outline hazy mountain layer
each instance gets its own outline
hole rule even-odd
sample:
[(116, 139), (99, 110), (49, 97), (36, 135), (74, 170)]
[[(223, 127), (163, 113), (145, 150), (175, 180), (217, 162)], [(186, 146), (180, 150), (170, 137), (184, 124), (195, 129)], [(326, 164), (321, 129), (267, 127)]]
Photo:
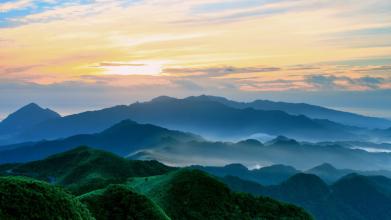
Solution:
[(177, 131), (170, 130), (156, 126), (147, 124), (139, 124), (129, 120), (125, 120), (107, 129), (100, 133), (94, 134), (78, 135), (62, 139), (51, 141), (44, 141), (33, 143), (27, 143), (14, 146), (4, 146), (4, 148), (12, 148), (7, 150), (1, 151), (0, 156), (0, 163), (23, 162), (42, 159), (50, 155), (68, 150), (81, 145), (88, 145), (123, 156), (127, 155), (143, 148), (148, 148), (159, 145), (162, 143), (168, 143), (173, 140), (189, 141), (192, 140), (202, 140), (199, 136), (194, 135)]
[(311, 118), (318, 119), (325, 119), (339, 123), (347, 125), (368, 128), (379, 128), (383, 129), (391, 127), (391, 121), (387, 119), (375, 117), (370, 117), (348, 112), (340, 111), (332, 109), (319, 106), (302, 103), (297, 103), (277, 102), (266, 100), (257, 100), (250, 102), (240, 102), (229, 100), (223, 97), (209, 96), (200, 96), (198, 97), (194, 97), (194, 99), (206, 99), (216, 101), (232, 107), (244, 109), (245, 108), (252, 108), (262, 110), (276, 110), (283, 111), (290, 114), (295, 115), (305, 115)]
[(191, 132), (202, 135), (209, 138), (220, 139), (240, 139), (261, 133), (272, 135), (284, 135), (306, 140), (349, 140), (364, 137), (364, 135), (356, 136), (357, 128), (347, 126), (326, 120), (312, 119), (302, 115), (291, 115), (281, 111), (257, 110), (250, 108), (242, 109), (225, 105), (217, 101), (206, 99), (197, 99), (193, 98), (177, 99), (166, 97), (158, 97), (149, 102), (139, 103), (135, 103), (128, 106), (120, 106), (94, 111), (85, 112), (48, 121), (39, 124), (21, 133), (14, 141), (29, 141), (34, 140), (62, 138), (78, 134), (83, 134), (100, 132), (118, 122), (125, 119), (131, 119), (141, 123), (150, 123), (172, 129)]
[(322, 163), (329, 163), (341, 168), (359, 170), (390, 170), (391, 166), (391, 154), (383, 152), (373, 153), (362, 150), (348, 148), (332, 143), (327, 144), (305, 143), (298, 142), (292, 139), (288, 139), (283, 137), (279, 137), (265, 144), (254, 141), (244, 141), (236, 143), (196, 141), (163, 144), (159, 147), (140, 151), (130, 157), (134, 159), (154, 159), (168, 164), (172, 164), (178, 166), (189, 166), (195, 164), (210, 166), (222, 166), (233, 163), (240, 163), (248, 167), (259, 167), (269, 166), (275, 164), (283, 164), (295, 167), (301, 170), (305, 170), (310, 169)]
[(391, 187), (391, 179), (380, 176), (364, 176), (353, 174), (344, 177), (332, 185), (330, 187), (318, 177), (314, 175), (301, 173), (293, 176), (279, 185), (275, 186), (263, 186), (257, 183), (251, 181), (239, 179), (238, 177), (228, 176), (222, 179), (232, 189), (236, 191), (246, 192), (258, 195), (269, 196), (304, 207), (307, 210), (314, 215), (316, 219), (323, 220), (333, 219), (350, 220), (366, 220), (375, 219), (384, 220), (389, 219), (391, 207), (391, 196), (390, 191)]
[(189, 168), (201, 170), (205, 172), (209, 173), (215, 176), (223, 177), (228, 175), (240, 177), (242, 179), (251, 180), (255, 182), (259, 183), (263, 185), (275, 185), (279, 184), (295, 174), (301, 172), (292, 167), (283, 165), (274, 165), (261, 168), (257, 169), (250, 170), (246, 167), (240, 164), (231, 164), (223, 167), (199, 166), (201, 165), (193, 166)]

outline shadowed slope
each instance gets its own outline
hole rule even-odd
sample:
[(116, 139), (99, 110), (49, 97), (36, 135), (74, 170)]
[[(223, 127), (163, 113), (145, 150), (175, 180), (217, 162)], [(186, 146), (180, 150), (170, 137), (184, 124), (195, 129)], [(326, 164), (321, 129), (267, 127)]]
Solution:
[(132, 189), (124, 185), (109, 185), (107, 188), (91, 192), (83, 195), (78, 198), (87, 205), (92, 214), (97, 220), (118, 219), (147, 220), (169, 220), (169, 218), (160, 207), (146, 197), (133, 191)]
[(247, 194), (242, 194), (232, 193), (227, 186), (202, 172), (197, 170), (186, 170), (186, 169), (164, 175), (147, 178), (138, 178), (128, 183), (138, 191), (148, 196), (163, 208), (172, 219), (243, 219), (311, 219), (311, 217), (301, 209), (294, 206), (281, 203), (271, 199), (260, 197), (254, 197)]
[(0, 219), (53, 219), (54, 217), (57, 219), (65, 219), (86, 220), (93, 219), (86, 207), (79, 202), (76, 198), (66, 193), (61, 189), (43, 182), (23, 177), (0, 177)]

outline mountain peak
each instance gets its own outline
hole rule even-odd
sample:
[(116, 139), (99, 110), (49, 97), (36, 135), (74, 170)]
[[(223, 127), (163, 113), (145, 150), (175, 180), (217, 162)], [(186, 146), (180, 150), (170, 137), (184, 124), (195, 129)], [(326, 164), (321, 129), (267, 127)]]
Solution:
[(283, 172), (298, 173), (299, 171), (294, 168), (294, 167), (281, 164), (276, 164), (269, 166), (260, 168), (253, 171), (271, 172)]
[(317, 166), (311, 169), (312, 170), (318, 170), (331, 171), (335, 171), (338, 169), (336, 168), (332, 165), (329, 163), (324, 163), (322, 164)]
[(44, 109), (41, 107), (37, 104), (33, 102), (31, 103), (30, 103), (21, 108), (22, 109)]
[(262, 142), (259, 141), (255, 139), (247, 139), (245, 140), (240, 141), (236, 144), (242, 144), (252, 146), (263, 146)]
[(58, 113), (53, 111), (49, 109), (45, 109), (41, 107), (35, 103), (31, 103), (24, 106), (13, 113), (12, 113), (0, 123), (0, 133), (6, 133), (10, 134), (20, 132), (31, 127), (47, 120), (62, 117)]
[(296, 140), (288, 138), (288, 137), (283, 136), (280, 136), (276, 137), (276, 138), (272, 140), (267, 143), (269, 145), (297, 145), (299, 144)]
[(125, 119), (115, 124), (102, 132), (104, 133), (108, 133), (125, 132), (127, 130), (129, 130), (131, 128), (135, 128), (135, 126), (140, 126), (142, 125), (134, 121), (129, 119)]
[(203, 94), (205, 95), (195, 96), (191, 96), (186, 98), (187, 100), (191, 100), (206, 101), (214, 101), (219, 102), (223, 104), (226, 102), (229, 102), (229, 100), (223, 97), (207, 95)]
[(223, 167), (231, 170), (242, 171), (248, 171), (247, 167), (246, 167), (243, 165), (239, 163), (232, 163), (234, 164), (229, 164)]
[(178, 99), (168, 96), (159, 96), (154, 98), (149, 102), (164, 102), (176, 100)]

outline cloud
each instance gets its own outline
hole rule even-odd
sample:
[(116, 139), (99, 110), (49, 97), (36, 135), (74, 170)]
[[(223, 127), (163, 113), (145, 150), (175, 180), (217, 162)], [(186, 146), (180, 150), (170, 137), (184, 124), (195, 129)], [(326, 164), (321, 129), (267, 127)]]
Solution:
[(124, 63), (114, 62), (103, 62), (99, 64), (100, 67), (111, 66), (145, 66), (146, 64), (129, 63)]
[(200, 91), (204, 90), (202, 89), (204, 88), (190, 80), (174, 80), (173, 82), (181, 87), (182, 87), (187, 90)]
[(0, 3), (0, 12), (4, 13), (9, 11), (16, 10), (20, 10), (25, 8), (30, 7), (32, 6), (33, 2), (32, 0), (16, 0), (18, 1), (13, 1), (2, 3)]
[(354, 78), (346, 76), (324, 75), (312, 75), (306, 77), (306, 81), (314, 86), (315, 88), (323, 90), (331, 89), (344, 90), (368, 90), (379, 89), (383, 86), (386, 86), (391, 83), (391, 78), (375, 77), (366, 76)]
[(227, 66), (223, 66), (225, 67), (221, 67), (193, 68), (165, 68), (163, 71), (165, 74), (173, 76), (179, 75), (180, 76), (209, 77), (213, 77), (224, 76), (232, 74), (241, 74), (256, 73), (273, 72), (278, 71), (281, 69), (277, 67), (241, 67)]

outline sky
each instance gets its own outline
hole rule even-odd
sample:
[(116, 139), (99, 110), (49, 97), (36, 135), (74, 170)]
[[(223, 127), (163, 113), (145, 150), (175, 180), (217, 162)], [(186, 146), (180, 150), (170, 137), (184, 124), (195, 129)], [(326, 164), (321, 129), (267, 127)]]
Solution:
[(70, 1), (48, 0), (0, 0), (0, 118), (27, 103), (34, 102), (65, 114), (146, 100), (161, 95), (180, 97), (203, 94), (223, 96), (236, 100), (248, 101), (258, 99), (267, 99), (294, 102), (305, 102), (364, 114), (391, 118), (391, 0), (343, 0), (190, 0), (86, 0)]

